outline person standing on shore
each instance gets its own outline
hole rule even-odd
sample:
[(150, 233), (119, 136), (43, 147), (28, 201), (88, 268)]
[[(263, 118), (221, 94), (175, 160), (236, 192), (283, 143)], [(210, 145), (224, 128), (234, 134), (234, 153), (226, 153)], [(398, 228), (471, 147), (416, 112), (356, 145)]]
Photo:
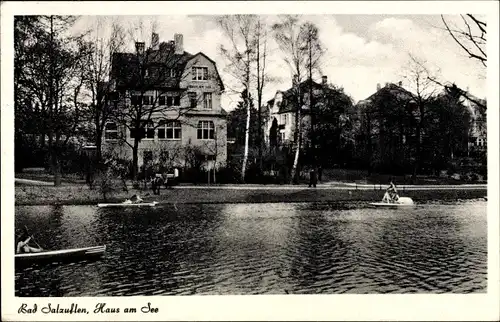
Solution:
[(309, 187), (314, 186), (312, 187), (316, 187), (317, 181), (317, 177), (316, 173), (314, 169), (313, 168), (310, 172), (310, 174)]

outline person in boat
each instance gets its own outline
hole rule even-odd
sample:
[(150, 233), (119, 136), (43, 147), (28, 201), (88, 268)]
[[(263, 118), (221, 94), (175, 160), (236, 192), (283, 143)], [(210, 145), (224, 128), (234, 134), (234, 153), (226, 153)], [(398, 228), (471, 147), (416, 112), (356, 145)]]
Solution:
[(143, 201), (143, 199), (139, 196), (136, 194), (134, 195), (129, 199), (125, 200), (124, 204), (133, 204), (142, 203)]
[(385, 202), (391, 203), (392, 202), (396, 202), (399, 198), (396, 187), (393, 182), (392, 180), (391, 180), (382, 201)]
[(29, 244), (32, 239), (32, 235), (31, 237), (26, 230), (25, 230), (17, 240), (16, 251), (17, 254), (26, 253), (38, 253), (43, 251), (43, 249), (39, 247), (34, 247), (30, 245)]

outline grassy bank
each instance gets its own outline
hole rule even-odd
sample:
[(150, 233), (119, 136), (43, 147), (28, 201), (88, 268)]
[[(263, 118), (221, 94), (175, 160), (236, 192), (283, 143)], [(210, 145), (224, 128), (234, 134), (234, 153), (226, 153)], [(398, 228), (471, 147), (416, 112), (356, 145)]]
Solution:
[[(324, 189), (305, 188), (293, 189), (271, 189), (264, 187), (260, 189), (241, 189), (221, 188), (199, 189), (191, 188), (162, 190), (160, 196), (154, 195), (150, 192), (132, 190), (127, 193), (123, 192), (116, 193), (104, 200), (97, 190), (92, 190), (84, 185), (68, 185), (59, 187), (47, 186), (15, 186), (16, 205), (93, 205), (100, 202), (120, 202), (136, 193), (143, 196), (145, 200), (169, 204), (178, 203), (254, 203), (277, 202), (332, 202), (359, 201), (379, 201), (382, 197), (384, 191), (376, 190), (348, 190), (332, 188)], [(486, 189), (476, 189), (445, 190), (437, 188), (430, 190), (408, 190), (399, 194), (410, 197), (417, 202), (424, 202), (436, 200), (453, 201), (453, 200), (483, 198), (486, 194)]]

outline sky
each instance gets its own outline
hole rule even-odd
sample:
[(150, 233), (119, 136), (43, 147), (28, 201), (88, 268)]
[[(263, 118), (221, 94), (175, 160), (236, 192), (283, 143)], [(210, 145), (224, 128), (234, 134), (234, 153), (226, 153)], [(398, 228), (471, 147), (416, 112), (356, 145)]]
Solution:
[[(445, 82), (454, 82), (464, 89), (468, 88), (472, 94), (484, 98), (487, 92), (486, 69), (474, 60), (468, 58), (443, 28), (440, 15), (329, 15), (301, 15), (300, 20), (313, 22), (319, 29), (319, 37), (326, 51), (321, 63), (321, 74), (327, 76), (329, 82), (342, 87), (356, 102), (366, 98), (375, 92), (378, 83), (382, 84), (403, 81), (403, 87), (411, 88), (406, 79), (410, 54), (424, 63), (436, 78)], [(137, 25), (140, 20), (143, 24), (142, 33), (134, 36), (147, 42), (151, 39), (151, 27), (154, 22), (161, 41), (173, 40), (175, 33), (183, 34), (185, 50), (191, 53), (203, 52), (217, 63), (218, 70), (227, 88), (222, 98), (222, 107), (229, 111), (235, 108), (239, 96), (230, 89), (238, 89), (238, 84), (226, 71), (226, 62), (220, 54), (219, 47), (230, 43), (217, 24), (216, 16), (206, 15), (170, 15), (168, 16), (114, 16), (109, 19), (118, 21), (128, 28)], [(268, 63), (270, 76), (276, 77), (276, 81), (267, 85), (264, 91), (264, 102), (272, 98), (277, 90), (285, 90), (291, 87), (292, 74), (283, 59), (283, 55), (271, 37), (270, 46), (271, 52)], [(96, 16), (83, 16), (75, 27), (78, 31), (95, 25)], [(275, 15), (264, 15), (263, 18), (270, 23), (278, 21), (279, 17)], [(459, 16), (446, 16), (447, 20), (459, 19)], [(133, 49), (133, 41), (129, 42), (129, 50)]]

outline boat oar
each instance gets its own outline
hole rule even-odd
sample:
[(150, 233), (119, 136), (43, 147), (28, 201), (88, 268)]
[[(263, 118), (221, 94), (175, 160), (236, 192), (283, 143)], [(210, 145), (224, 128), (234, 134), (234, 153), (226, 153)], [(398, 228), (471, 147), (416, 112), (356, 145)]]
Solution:
[[(43, 249), (37, 242), (34, 238), (32, 234), (30, 237), (31, 237), (33, 242), (37, 245), (39, 249)], [(28, 234), (28, 236), (29, 234), (30, 236), (29, 231), (26, 225), (24, 225), (25, 229)]]

